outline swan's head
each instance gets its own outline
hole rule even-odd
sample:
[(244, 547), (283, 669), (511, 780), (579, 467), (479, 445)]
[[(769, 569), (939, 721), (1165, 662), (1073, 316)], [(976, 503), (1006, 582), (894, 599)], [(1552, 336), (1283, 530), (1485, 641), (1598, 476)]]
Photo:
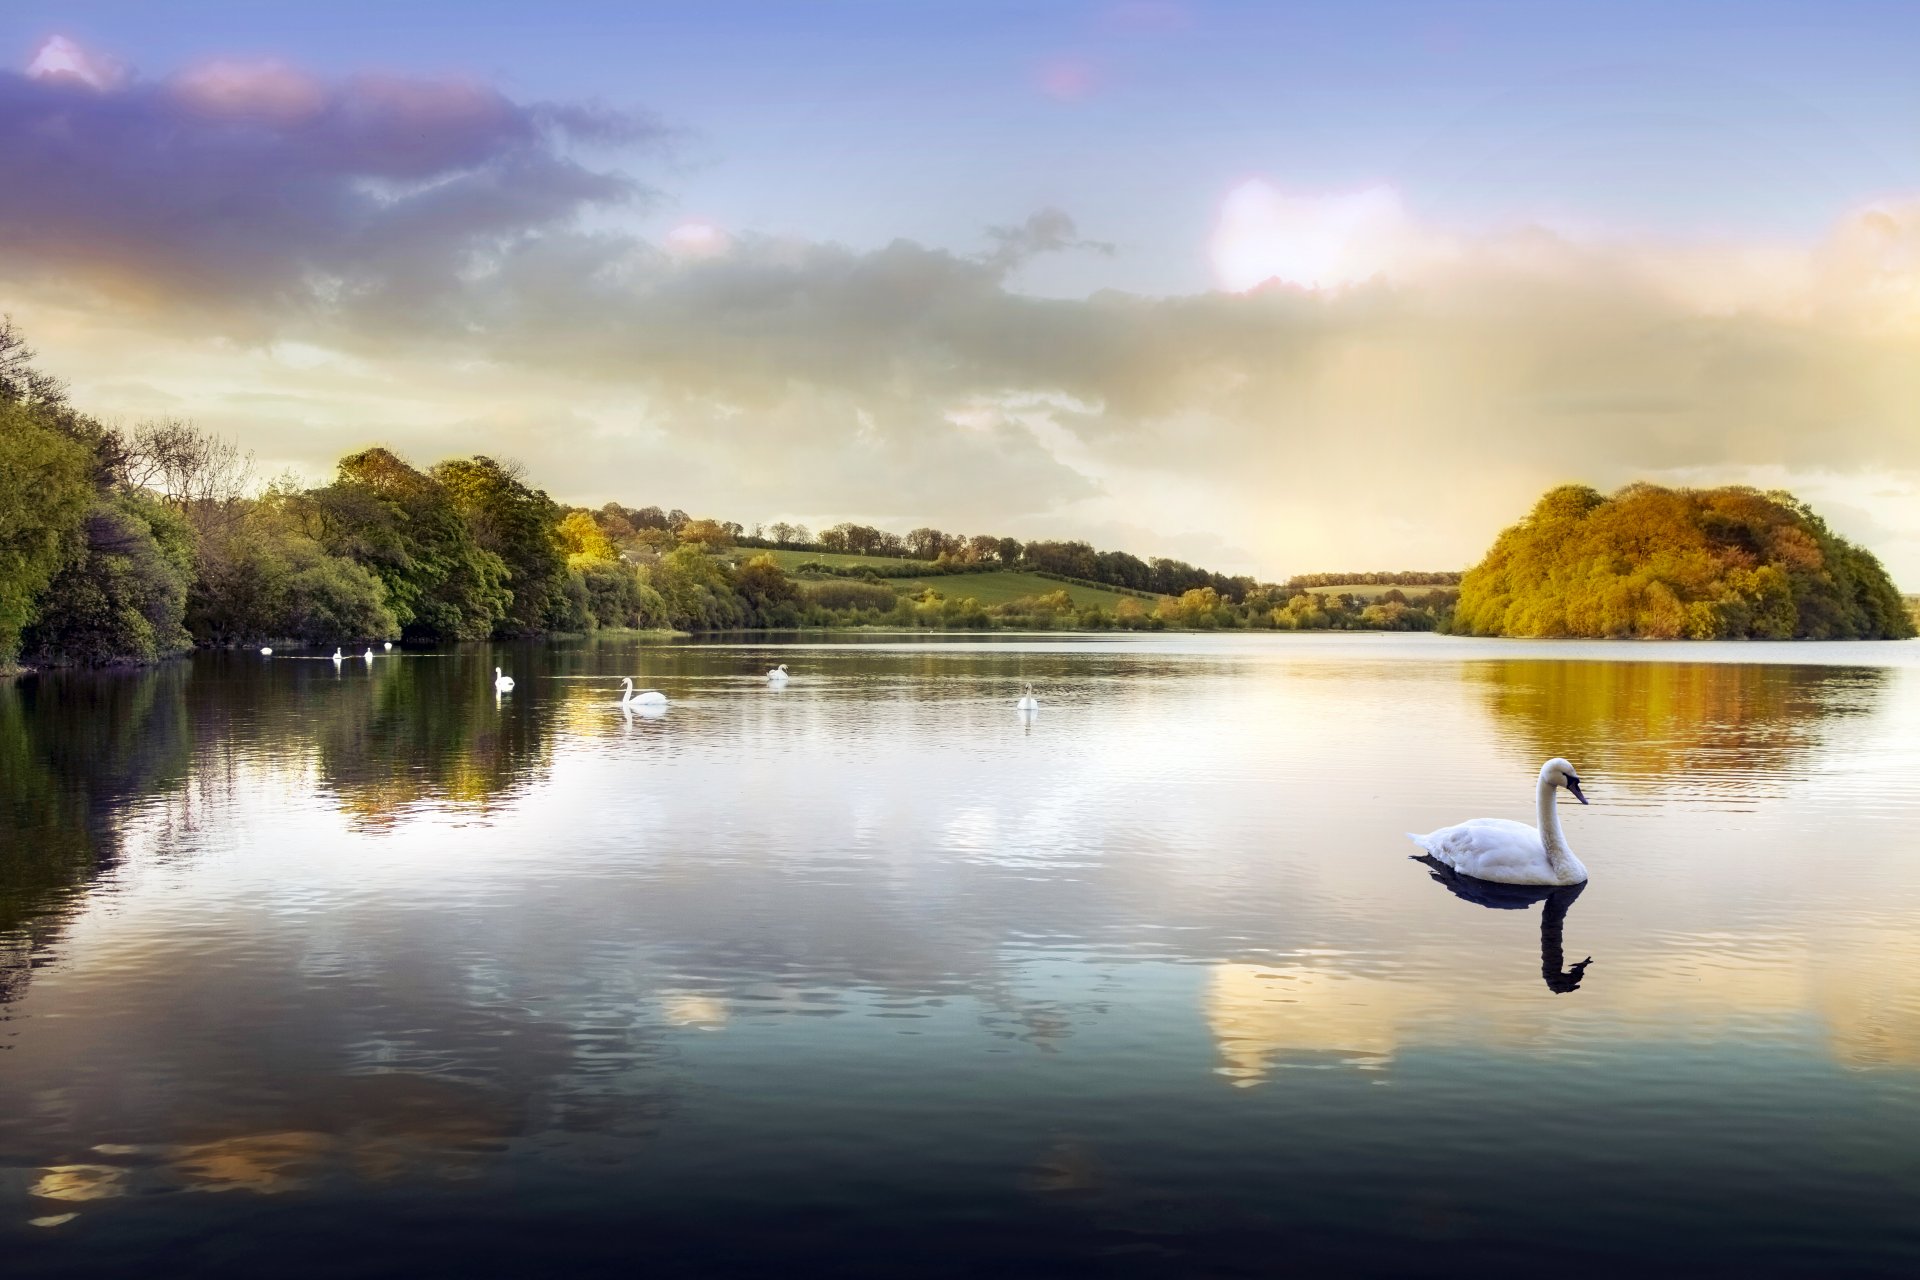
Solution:
[(633, 691), (633, 680), (629, 677), (622, 678), (622, 684), (625, 690), (629, 692)]
[(1574, 768), (1568, 761), (1562, 758), (1550, 759), (1543, 767), (1540, 776), (1542, 781), (1553, 786), (1563, 786), (1583, 805), (1588, 803), (1581, 789), (1581, 781)]

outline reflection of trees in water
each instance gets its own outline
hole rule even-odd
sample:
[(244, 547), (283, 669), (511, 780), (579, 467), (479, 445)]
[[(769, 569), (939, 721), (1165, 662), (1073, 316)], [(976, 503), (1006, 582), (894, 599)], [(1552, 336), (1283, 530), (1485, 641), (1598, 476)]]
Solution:
[(1868, 713), (1884, 693), (1892, 673), (1877, 668), (1829, 668), (1732, 663), (1603, 662), (1519, 659), (1468, 664), (1465, 678), (1480, 685), (1502, 728), (1520, 737), (1531, 761), (1566, 755), (1583, 769), (1631, 784), (1686, 774), (1763, 774), (1789, 768), (1822, 744), (1833, 720)]
[(555, 701), (522, 691), (496, 701), (489, 687), (491, 667), (484, 654), (478, 657), (412, 658), (376, 663), (369, 679), (357, 680), (315, 708), (320, 722), (313, 726), (322, 779), (339, 796), (342, 809), (367, 826), (389, 826), (403, 813), (422, 804), (446, 803), (484, 810), (491, 802), (522, 790), (543, 773), (549, 757)]
[(133, 676), (105, 673), (68, 673), (0, 684), (0, 830), (7, 837), (0, 847), (0, 1004), (20, 997), (36, 954), (54, 938), (70, 914), (79, 889), (119, 858), (121, 816), (130, 802), (156, 790), (177, 786), (189, 770), (184, 667), (171, 666)]
[(497, 706), (486, 683), (492, 668), (487, 654), (382, 660), (337, 676), (330, 662), (260, 663), (245, 655), (209, 655), (139, 671), (53, 673), (0, 685), (0, 947), (0, 1004), (19, 997), (37, 952), (79, 906), (79, 891), (120, 856), (123, 819), (133, 802), (155, 794), (199, 795), (218, 806), (248, 768), (304, 768), (317, 756), (321, 776), (346, 810), (368, 825), (386, 825), (409, 808), (433, 802), (481, 807), (536, 778), (548, 754), (552, 708), (541, 698), (508, 698)]

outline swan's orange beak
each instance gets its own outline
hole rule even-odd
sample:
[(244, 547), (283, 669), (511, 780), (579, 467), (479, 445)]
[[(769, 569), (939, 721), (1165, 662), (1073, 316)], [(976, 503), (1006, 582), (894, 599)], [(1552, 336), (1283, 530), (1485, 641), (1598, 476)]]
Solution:
[(1580, 781), (1577, 777), (1569, 776), (1566, 780), (1566, 786), (1571, 793), (1581, 804), (1586, 805), (1588, 801), (1582, 792)]

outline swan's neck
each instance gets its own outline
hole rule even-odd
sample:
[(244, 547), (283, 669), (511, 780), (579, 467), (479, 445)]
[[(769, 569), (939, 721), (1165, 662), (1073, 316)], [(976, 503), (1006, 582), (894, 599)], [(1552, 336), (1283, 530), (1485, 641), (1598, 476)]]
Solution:
[(1569, 876), (1577, 865), (1573, 859), (1558, 817), (1554, 784), (1544, 776), (1538, 781), (1536, 802), (1537, 806), (1538, 827), (1549, 865), (1557, 875), (1564, 878)]

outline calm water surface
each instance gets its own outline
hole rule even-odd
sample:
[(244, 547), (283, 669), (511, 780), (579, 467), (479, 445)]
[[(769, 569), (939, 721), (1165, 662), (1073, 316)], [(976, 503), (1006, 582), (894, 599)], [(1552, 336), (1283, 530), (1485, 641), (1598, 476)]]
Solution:
[[(143, 673), (50, 677), (0, 687), (0, 1250), (10, 1274), (420, 1275), (424, 1273), (1261, 1275), (1338, 1273), (1604, 1275), (1649, 1254), (1692, 1274), (1915, 1274), (1920, 1254), (1920, 645), (1531, 645), (1410, 637), (1206, 636), (669, 646), (618, 640), (350, 659), (213, 655)], [(1594, 881), (1580, 893), (1496, 895), (1433, 878), (1401, 834), (1479, 815), (1530, 818), (1534, 772), (1554, 753), (1578, 764), (1593, 803), (1563, 816)], [(627, 673), (674, 699), (663, 719), (626, 718), (613, 703)], [(1030, 678), (1045, 708), (1024, 721), (1011, 703)], [(487, 684), (498, 662), (520, 685), (498, 702)], [(758, 677), (775, 660), (796, 673), (783, 691)]]

